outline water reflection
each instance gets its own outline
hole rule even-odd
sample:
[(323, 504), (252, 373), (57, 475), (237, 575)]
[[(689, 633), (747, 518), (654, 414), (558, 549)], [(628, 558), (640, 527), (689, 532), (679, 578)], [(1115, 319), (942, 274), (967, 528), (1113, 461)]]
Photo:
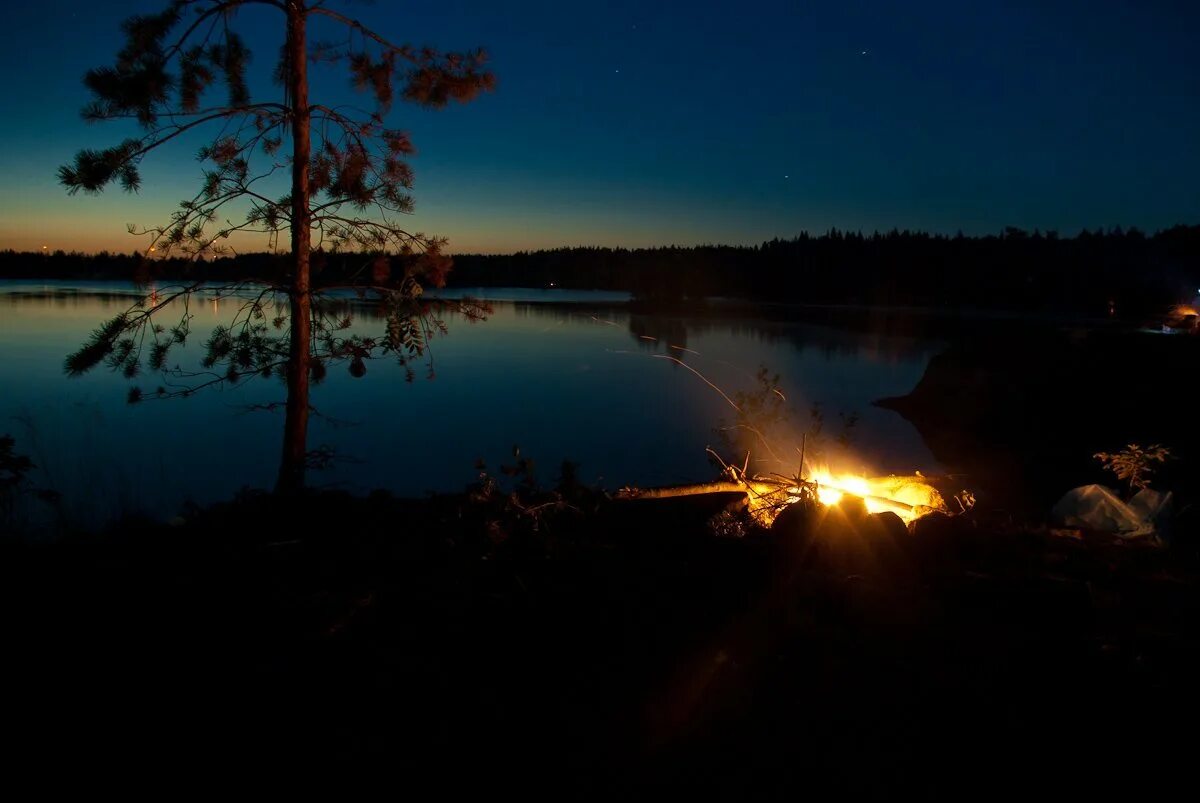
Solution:
[[(458, 489), (470, 481), (475, 457), (498, 464), (517, 442), (551, 476), (563, 458), (581, 463), (581, 478), (608, 486), (699, 481), (712, 476), (704, 451), (728, 408), (723, 398), (678, 364), (648, 356), (671, 355), (730, 393), (750, 387), (757, 367), (765, 364), (782, 376), (782, 388), (798, 411), (818, 402), (831, 416), (842, 411), (859, 413), (854, 454), (874, 472), (937, 468), (917, 433), (899, 415), (869, 406), (873, 399), (905, 393), (915, 385), (938, 342), (914, 335), (746, 317), (655, 315), (632, 311), (613, 298), (575, 293), (564, 303), (524, 298), (515, 290), (486, 323), (470, 325), (451, 316), (449, 335), (432, 343), (438, 379), (406, 384), (399, 366), (375, 359), (361, 381), (335, 369), (312, 393), (318, 416), (311, 426), (310, 447), (334, 450), (333, 467), (311, 476), (311, 484), (363, 491), (377, 486), (408, 494)], [(102, 371), (69, 381), (61, 372), (62, 361), (100, 321), (128, 307), (135, 288), (115, 283), (87, 286), (10, 284), (0, 286), (0, 430), (13, 432), (46, 473), (41, 482), (60, 491), (81, 517), (103, 517), (135, 510), (172, 516), (185, 499), (204, 503), (231, 496), (244, 486), (271, 487), (279, 451), (281, 414), (264, 411), (283, 400), (286, 390), (277, 379), (256, 380), (239, 387), (133, 408), (124, 403), (127, 381)], [(193, 307), (196, 338), (176, 358), (197, 360), (206, 329), (227, 321), (226, 301), (211, 298)], [(377, 333), (382, 321), (375, 308), (348, 296), (342, 302), (355, 309), (355, 330)]]

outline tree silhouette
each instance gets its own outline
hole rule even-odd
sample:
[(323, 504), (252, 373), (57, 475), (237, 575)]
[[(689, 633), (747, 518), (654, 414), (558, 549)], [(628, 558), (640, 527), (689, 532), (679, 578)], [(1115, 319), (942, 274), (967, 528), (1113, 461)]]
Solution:
[[(268, 272), (212, 286), (199, 279), (163, 289), (99, 327), (87, 343), (65, 361), (66, 372), (75, 376), (103, 363), (133, 379), (145, 366), (169, 379), (150, 395), (132, 387), (129, 401), (189, 394), (206, 385), (241, 382), (257, 376), (281, 376), (287, 383), (286, 419), (277, 491), (292, 491), (304, 485), (310, 380), (322, 377), (329, 361), (349, 360), (351, 375), (362, 376), (367, 358), (393, 354), (412, 377), (411, 361), (424, 357), (430, 335), (445, 329), (441, 314), (447, 307), (422, 301), (423, 285), (442, 286), (451, 261), (442, 254), (443, 239), (405, 230), (397, 217), (412, 211), (412, 172), (406, 160), (414, 148), (407, 135), (384, 124), (395, 97), (430, 108), (468, 101), (494, 86), (484, 52), (446, 53), (394, 43), (318, 0), (174, 0), (162, 13), (132, 17), (123, 24), (125, 42), (113, 66), (92, 69), (83, 78), (94, 99), (82, 110), (87, 121), (135, 119), (143, 133), (108, 149), (83, 149), (57, 175), (69, 192), (98, 193), (114, 182), (130, 193), (141, 187), (140, 164), (149, 153), (198, 129), (209, 137), (197, 156), (204, 165), (200, 191), (180, 204), (166, 225), (129, 231), (149, 238), (138, 279), (152, 278), (157, 258), (182, 254), (193, 260), (231, 252), (230, 236), (245, 231), (265, 233), (274, 248), (285, 231), (290, 235), (290, 257)], [(247, 74), (252, 51), (237, 29), (237, 11), (249, 5), (278, 9), (286, 38), (273, 70), (279, 96), (269, 101), (252, 100)], [(200, 288), (243, 300), (230, 326), (217, 327), (206, 343), (202, 371), (188, 371), (167, 362), (172, 348), (190, 337), (188, 299)], [(370, 107), (314, 103), (309, 99), (309, 64), (340, 65)], [(377, 338), (351, 334), (348, 305), (328, 296), (328, 291), (348, 288), (385, 306), (386, 332)], [(321, 269), (326, 259), (355, 260), (353, 268), (322, 284)], [(452, 306), (473, 321), (487, 313), (483, 306), (465, 300)], [(159, 312), (182, 307), (181, 317), (170, 327), (158, 323)], [(329, 28), (331, 39), (309, 40), (309, 23)], [(290, 172), (286, 193), (272, 197), (270, 186)], [(213, 99), (220, 84), (225, 97)]]

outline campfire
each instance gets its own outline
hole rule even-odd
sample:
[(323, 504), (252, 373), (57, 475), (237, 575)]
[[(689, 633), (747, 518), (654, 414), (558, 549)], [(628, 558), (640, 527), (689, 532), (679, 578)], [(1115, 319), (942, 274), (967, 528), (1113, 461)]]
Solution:
[(823, 469), (813, 472), (809, 481), (815, 484), (818, 500), (824, 505), (836, 505), (847, 495), (859, 497), (864, 501), (869, 513), (895, 512), (906, 523), (934, 511), (947, 512), (946, 504), (940, 492), (929, 484), (928, 480), (920, 474), (871, 478), (849, 474), (835, 474)]
[(657, 499), (705, 494), (738, 492), (746, 494), (748, 512), (760, 526), (769, 527), (782, 510), (792, 504), (814, 498), (822, 505), (836, 506), (847, 497), (856, 497), (862, 500), (869, 513), (893, 512), (907, 524), (932, 512), (949, 512), (941, 493), (920, 473), (905, 476), (869, 477), (848, 473), (837, 473), (823, 468), (809, 472), (806, 477), (756, 476), (748, 475), (736, 466), (726, 466), (726, 479), (718, 482), (650, 489), (624, 488), (618, 495), (621, 499)]
[[(734, 432), (750, 442), (741, 444), (745, 457), (741, 465), (728, 463), (712, 446), (705, 447), (710, 459), (722, 468), (722, 480), (718, 482), (650, 489), (624, 487), (616, 496), (622, 499), (657, 499), (733, 492), (746, 494), (747, 512), (760, 527), (769, 528), (783, 509), (795, 504), (815, 502), (828, 507), (839, 506), (848, 496), (860, 499), (869, 514), (894, 513), (906, 524), (932, 512), (950, 512), (942, 495), (920, 472), (903, 476), (870, 477), (860, 474), (833, 471), (826, 467), (815, 468), (809, 452), (809, 432), (804, 432), (796, 446), (798, 470), (792, 477), (777, 473), (764, 476), (750, 470), (752, 455), (761, 450), (763, 455), (755, 464), (769, 463), (785, 470), (789, 467), (788, 450), (780, 448), (779, 433), (770, 430), (787, 418), (787, 398), (779, 387), (779, 376), (772, 377), (765, 366), (759, 370), (756, 390), (730, 394), (698, 370), (673, 354), (653, 354), (652, 358), (667, 360), (685, 368), (721, 397), (737, 414), (735, 421), (718, 429), (732, 443)], [(963, 512), (973, 503), (973, 497), (966, 491), (954, 498)], [(668, 348), (699, 355), (696, 351), (669, 344)], [(814, 439), (820, 429), (820, 419), (815, 412), (810, 415), (817, 418)], [(656, 343), (657, 337), (639, 336)], [(844, 427), (852, 426), (843, 416)]]

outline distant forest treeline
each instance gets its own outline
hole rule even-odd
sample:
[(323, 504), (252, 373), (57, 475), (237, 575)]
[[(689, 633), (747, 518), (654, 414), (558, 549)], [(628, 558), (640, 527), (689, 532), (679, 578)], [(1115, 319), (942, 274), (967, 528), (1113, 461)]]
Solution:
[[(771, 240), (757, 246), (712, 246), (641, 248), (574, 247), (501, 255), (457, 255), (448, 281), (453, 287), (498, 286), (620, 290), (651, 301), (712, 296), (804, 303), (933, 306), (1058, 312), (1105, 316), (1114, 304), (1119, 315), (1151, 312), (1192, 297), (1200, 286), (1200, 226), (1180, 225), (1149, 236), (1137, 230), (1084, 231), (1073, 238), (1009, 228), (997, 235), (970, 237), (894, 231), (869, 235), (833, 230), (823, 235)], [(277, 277), (288, 270), (286, 257), (261, 253), (240, 255), (193, 264), (181, 259), (146, 260), (136, 255), (63, 253), (39, 254), (0, 251), (0, 278), (189, 278), (219, 281), (247, 277)], [(370, 276), (369, 257), (331, 254), (318, 257), (317, 284), (335, 284), (356, 271)]]

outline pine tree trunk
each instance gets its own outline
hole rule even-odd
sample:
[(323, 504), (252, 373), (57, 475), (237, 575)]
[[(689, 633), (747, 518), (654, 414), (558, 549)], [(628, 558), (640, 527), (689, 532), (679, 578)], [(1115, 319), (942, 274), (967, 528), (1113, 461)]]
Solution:
[(308, 99), (306, 45), (306, 11), (301, 0), (287, 0), (288, 35), (289, 92), (293, 112), (292, 119), (293, 154), (291, 240), (293, 273), (290, 291), (290, 347), (287, 376), (288, 392), (281, 464), (276, 489), (279, 494), (299, 491), (305, 483), (306, 446), (309, 411), (309, 387), (311, 352), (311, 308), (309, 262), (311, 242), (309, 201), (310, 118)]

